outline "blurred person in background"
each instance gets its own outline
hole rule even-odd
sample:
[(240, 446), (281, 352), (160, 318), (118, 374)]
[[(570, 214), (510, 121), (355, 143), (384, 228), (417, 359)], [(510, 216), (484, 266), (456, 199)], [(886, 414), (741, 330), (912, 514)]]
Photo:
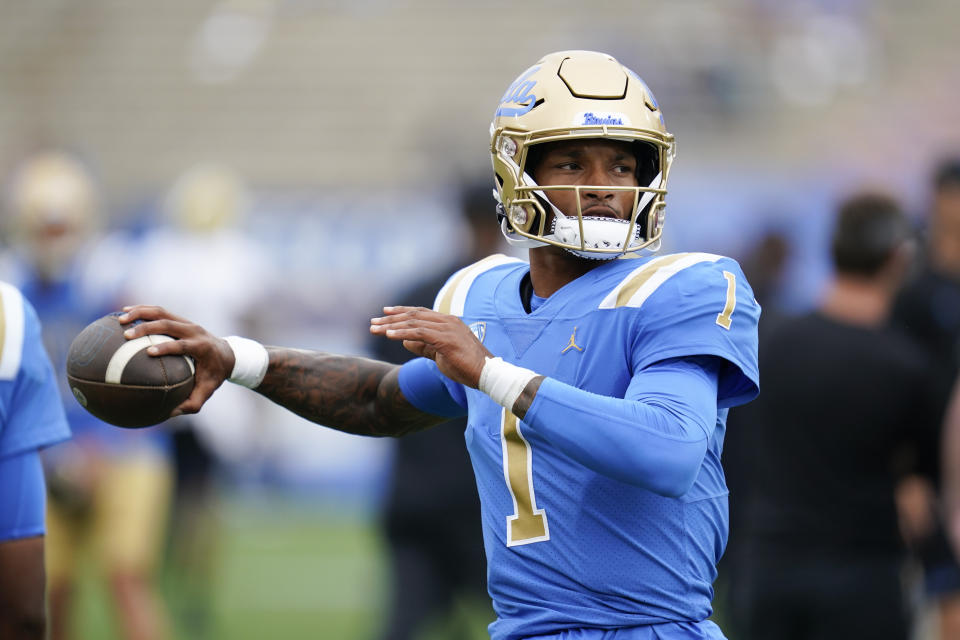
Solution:
[[(905, 285), (899, 294), (893, 310), (893, 323), (907, 333), (928, 352), (933, 373), (932, 380), (934, 390), (945, 406), (960, 369), (960, 156), (942, 160), (932, 173), (931, 187), (932, 195), (927, 223), (925, 250), (921, 257), (919, 270)], [(939, 519), (935, 530), (921, 541), (918, 550), (919, 559), (923, 567), (923, 596), (932, 608), (933, 624), (942, 640), (960, 640), (960, 567)], [(932, 500), (933, 488), (917, 484), (904, 493), (905, 504), (921, 505)], [(951, 446), (946, 448), (945, 482), (949, 483), (960, 462), (960, 458), (950, 457)]]
[(758, 326), (761, 337), (776, 327), (787, 315), (778, 302), (783, 286), (787, 265), (793, 252), (789, 237), (779, 230), (770, 229), (760, 235), (756, 242), (740, 260), (745, 274), (751, 283), (757, 300), (762, 306), (764, 311)]
[(262, 345), (236, 336), (222, 339), (156, 305), (126, 307), (122, 322), (143, 321), (124, 332), (128, 339), (160, 332), (180, 339), (147, 347), (148, 356), (176, 352), (193, 356), (197, 367), (195, 390), (178, 411), (195, 412), (226, 379), (250, 388), (312, 422), (363, 436), (400, 436), (467, 415), (466, 440), (480, 496), (489, 590), (498, 617), (488, 628), (494, 640), (540, 637), (621, 640), (722, 640), (723, 632), (709, 619), (716, 565), (727, 538), (727, 499), (720, 458), (728, 409), (753, 399), (758, 393), (756, 326), (760, 310), (736, 261), (704, 252), (649, 256), (660, 248), (667, 182), (676, 147), (655, 98), (638, 75), (604, 53), (568, 50), (546, 55), (516, 79), (501, 98), (491, 129), (490, 149), (495, 172), (501, 229), (509, 242), (528, 249), (529, 263), (497, 253), (454, 274), (439, 292), (435, 308), (384, 307), (384, 316), (371, 319), (370, 332), (399, 342), (419, 357), (399, 366), (363, 358)]
[(904, 536), (921, 536), (930, 519), (901, 523), (896, 506), (896, 484), (913, 473), (933, 473), (939, 408), (929, 390), (928, 359), (915, 344), (886, 326), (892, 301), (914, 252), (911, 228), (898, 203), (886, 195), (866, 191), (841, 202), (830, 244), (835, 275), (817, 311), (781, 322), (762, 338), (760, 364), (765, 383), (748, 422), (741, 421), (740, 443), (750, 442), (754, 458), (738, 547), (750, 550), (730, 558), (735, 579), (731, 594), (734, 636), (742, 640), (848, 640), (852, 638), (906, 640), (910, 620), (900, 578), (906, 554)]
[[(125, 282), (123, 294), (125, 300), (161, 300), (164, 305), (181, 309), (223, 333), (258, 334), (257, 319), (270, 286), (271, 270), (261, 248), (241, 229), (250, 204), (250, 195), (241, 177), (234, 170), (216, 163), (200, 163), (184, 171), (173, 184), (162, 203), (160, 224), (148, 230), (136, 245), (136, 265)], [(191, 638), (208, 638), (212, 631), (211, 606), (219, 558), (221, 527), (218, 514), (217, 483), (220, 460), (235, 461), (248, 454), (258, 427), (255, 397), (230, 388), (196, 416), (175, 418), (167, 423), (172, 432), (173, 456), (175, 474), (173, 511), (168, 536), (168, 556), (169, 600), (180, 632)]]
[[(464, 438), (466, 420), (462, 418), (440, 427), (412, 434), (397, 441), (383, 526), (388, 541), (392, 575), (390, 609), (382, 636), (386, 640), (414, 640), (431, 624), (443, 623), (444, 637), (462, 639), (477, 637), (478, 631), (470, 622), (485, 618), (478, 635), (484, 636), (485, 625), (494, 618), (486, 592), (486, 560), (484, 556), (479, 498)], [(437, 294), (451, 274), (496, 252), (504, 244), (491, 203), (492, 185), (477, 185), (461, 190), (460, 206), (469, 244), (455, 263), (426, 278), (396, 299), (406, 305), (432, 307)], [(379, 360), (400, 365), (414, 356), (398, 342), (376, 337), (371, 343), (372, 355)]]
[(0, 638), (15, 640), (43, 640), (46, 636), (44, 545), (45, 521), (45, 485), (40, 450), (68, 438), (70, 434), (53, 368), (42, 342), (40, 324), (34, 309), (11, 284), (0, 282)]
[(119, 429), (95, 419), (72, 397), (64, 375), (67, 352), (74, 337), (89, 323), (115, 309), (117, 279), (106, 275), (120, 272), (123, 256), (116, 247), (97, 246), (101, 202), (91, 176), (78, 160), (62, 152), (43, 152), (28, 158), (13, 179), (6, 219), (13, 256), (6, 266), (26, 297), (35, 307), (43, 325), (43, 337), (58, 374), (62, 401), (74, 438), (47, 451), (44, 457), (48, 483), (47, 561), (51, 639), (71, 638), (71, 620), (79, 561), (91, 553), (96, 571), (104, 577), (123, 637), (129, 640), (155, 640), (167, 637), (166, 615), (153, 580), (168, 509), (171, 479), (167, 436), (163, 429), (136, 431)]

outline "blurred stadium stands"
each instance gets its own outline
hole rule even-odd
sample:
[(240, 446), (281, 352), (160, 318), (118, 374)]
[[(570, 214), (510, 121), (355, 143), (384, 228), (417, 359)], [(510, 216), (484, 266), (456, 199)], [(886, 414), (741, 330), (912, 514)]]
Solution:
[(84, 150), (96, 164), (114, 201), (125, 205), (203, 156), (232, 163), (253, 185), (278, 188), (435, 186), (438, 178), (486, 169), (487, 128), (494, 103), (510, 80), (544, 52), (566, 48), (597, 48), (627, 60), (653, 87), (681, 144), (681, 172), (700, 166), (862, 166), (876, 177), (905, 179), (906, 168), (927, 162), (929, 151), (957, 141), (955, 63), (960, 51), (954, 35), (960, 9), (949, 0), (808, 2), (761, 0), (668, 3), (624, 0), (605, 2), (448, 3), (434, 1), (240, 0), (128, 3), (115, 0), (0, 2), (0, 156), (5, 162), (40, 143), (65, 144)]

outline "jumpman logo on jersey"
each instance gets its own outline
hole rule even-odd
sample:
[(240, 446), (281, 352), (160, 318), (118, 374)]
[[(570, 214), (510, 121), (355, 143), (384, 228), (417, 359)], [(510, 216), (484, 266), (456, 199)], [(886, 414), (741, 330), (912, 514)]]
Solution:
[(578, 327), (574, 327), (574, 329), (572, 333), (568, 344), (561, 352), (562, 355), (571, 349), (571, 348), (581, 352), (585, 350), (575, 343), (575, 337), (576, 331)]

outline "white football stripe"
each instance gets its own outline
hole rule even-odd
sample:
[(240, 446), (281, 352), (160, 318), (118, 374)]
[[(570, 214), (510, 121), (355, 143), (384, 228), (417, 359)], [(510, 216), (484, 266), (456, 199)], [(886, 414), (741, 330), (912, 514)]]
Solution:
[(106, 370), (105, 379), (105, 383), (116, 384), (120, 384), (123, 372), (126, 366), (129, 362), (136, 354), (152, 345), (175, 340), (173, 338), (163, 335), (147, 335), (136, 339), (130, 340), (117, 349), (111, 358)]

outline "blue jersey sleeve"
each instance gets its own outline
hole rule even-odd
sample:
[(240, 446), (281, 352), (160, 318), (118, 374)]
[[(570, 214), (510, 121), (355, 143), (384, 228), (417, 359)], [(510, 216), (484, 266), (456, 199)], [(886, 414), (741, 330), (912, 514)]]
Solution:
[[(2, 429), (0, 433), (0, 458), (44, 447), (69, 438), (70, 434), (51, 362), (43, 346), (39, 321), (31, 305), (6, 284), (1, 290), (6, 324), (6, 333), (3, 340), (3, 352), (0, 356), (0, 398), (2, 414)], [(14, 300), (20, 309), (10, 308)]]
[(400, 389), (406, 399), (416, 408), (431, 414), (452, 418), (466, 415), (467, 401), (463, 386), (452, 381), (441, 373), (432, 360), (423, 357), (413, 359), (401, 366), (398, 378)]
[(640, 371), (658, 361), (672, 358), (696, 356), (715, 356), (723, 360), (719, 369), (717, 403), (720, 408), (736, 406), (751, 401), (759, 393), (758, 346), (757, 332), (760, 310), (751, 288), (737, 263), (728, 257), (712, 262), (704, 262), (678, 272), (663, 283), (638, 310), (632, 350), (634, 371)]
[(0, 542), (15, 539), (44, 535), (45, 489), (43, 470), (39, 454), (35, 449), (28, 452), (0, 459), (0, 487), (4, 487), (0, 494)]
[(625, 398), (614, 398), (595, 394), (549, 378), (543, 381), (523, 422), (573, 459), (597, 472), (666, 496), (680, 496), (687, 492), (695, 481), (717, 421), (717, 384), (721, 360), (701, 357), (659, 361), (634, 375)]

